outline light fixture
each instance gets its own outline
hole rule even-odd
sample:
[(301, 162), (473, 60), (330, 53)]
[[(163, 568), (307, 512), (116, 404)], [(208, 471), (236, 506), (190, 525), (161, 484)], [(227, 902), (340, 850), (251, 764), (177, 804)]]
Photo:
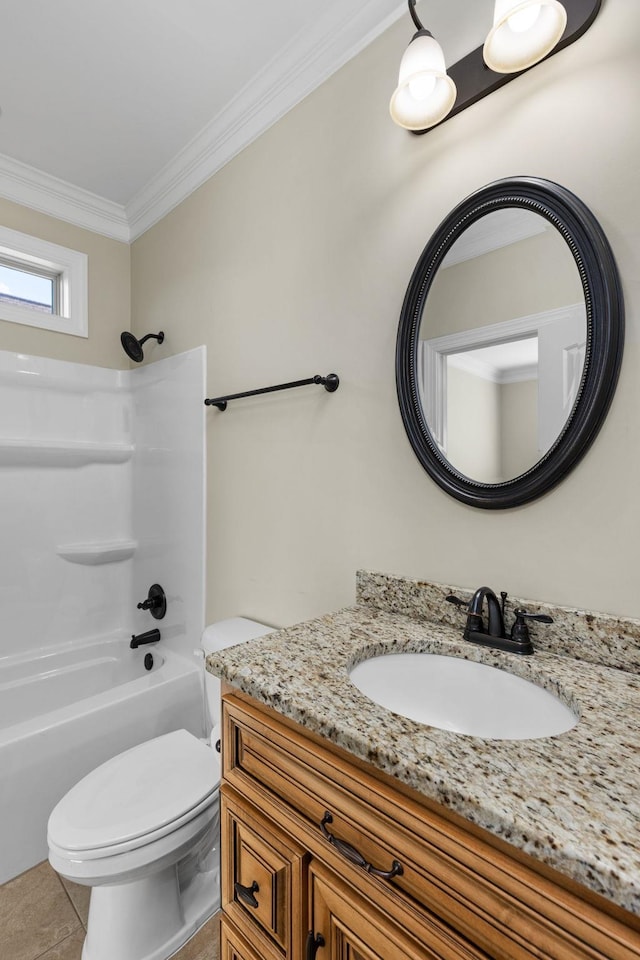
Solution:
[(392, 119), (400, 126), (413, 131), (424, 131), (442, 121), (450, 112), (455, 102), (457, 93), (453, 80), (447, 75), (443, 51), (430, 32), (424, 28), (415, 11), (416, 0), (408, 0), (410, 13), (417, 30), (401, 60), (398, 85), (391, 99), (390, 108)]
[(495, 0), (493, 27), (488, 35), (483, 48), (484, 61), (491, 70), (503, 74), (518, 72), (527, 69), (548, 55), (559, 42), (567, 24), (567, 15), (564, 5), (556, 0)]
[[(416, 135), (424, 134), (437, 124), (454, 116), (518, 77), (521, 72), (545, 57), (554, 55), (583, 36), (598, 16), (604, 0), (494, 0), (494, 23), (484, 45), (479, 46), (446, 69), (441, 48), (421, 23), (415, 12), (416, 0), (408, 0), (409, 10), (417, 31), (402, 59), (398, 87), (391, 100), (390, 109), (393, 120)], [(462, 8), (464, 0), (456, 0)]]

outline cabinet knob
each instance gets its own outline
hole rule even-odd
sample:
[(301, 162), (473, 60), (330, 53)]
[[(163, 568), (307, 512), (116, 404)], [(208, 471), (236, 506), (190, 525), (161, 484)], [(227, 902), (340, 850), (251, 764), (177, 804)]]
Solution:
[(237, 881), (234, 885), (234, 889), (237, 897), (250, 906), (254, 908), (258, 908), (259, 904), (254, 894), (259, 891), (259, 886), (257, 882), (253, 880), (251, 887), (244, 886)]

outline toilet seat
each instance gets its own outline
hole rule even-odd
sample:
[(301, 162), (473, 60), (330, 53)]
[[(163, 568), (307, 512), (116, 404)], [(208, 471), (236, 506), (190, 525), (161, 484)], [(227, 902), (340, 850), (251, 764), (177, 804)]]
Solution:
[(48, 841), (50, 850), (62, 859), (76, 862), (113, 857), (149, 845), (171, 834), (181, 834), (189, 822), (210, 820), (215, 813), (202, 817), (217, 801), (220, 778), (219, 756), (214, 751), (185, 730), (179, 730), (134, 747), (99, 766), (72, 788), (53, 810), (48, 823)]
[(149, 871), (156, 872), (176, 864), (202, 840), (216, 847), (219, 828), (219, 810), (217, 800), (194, 818), (165, 836), (125, 852), (114, 852), (102, 850), (92, 856), (74, 854), (50, 844), (49, 849), (49, 862), (59, 874), (76, 883), (96, 887), (118, 883), (127, 883), (149, 875)]

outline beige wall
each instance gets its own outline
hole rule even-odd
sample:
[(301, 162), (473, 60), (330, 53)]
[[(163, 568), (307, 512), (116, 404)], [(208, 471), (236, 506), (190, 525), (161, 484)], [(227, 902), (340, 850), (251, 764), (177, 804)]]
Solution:
[(535, 379), (500, 385), (500, 441), (502, 478), (511, 479), (525, 472), (538, 462), (542, 455), (538, 443), (538, 381)]
[(504, 478), (502, 468), (503, 446), (501, 431), (501, 386), (495, 382), (448, 363), (447, 373), (446, 420), (447, 425), (445, 454), (450, 463), (461, 473), (475, 480), (487, 483), (501, 482)]
[[(133, 245), (133, 328), (139, 333), (162, 326), (172, 353), (207, 343), (210, 396), (336, 370), (342, 381), (334, 396), (314, 387), (236, 403), (224, 413), (209, 411), (208, 618), (245, 613), (280, 625), (315, 615), (353, 601), (355, 569), (365, 567), (474, 587), (485, 583), (520, 595), (640, 617), (636, 547), (640, 525), (640, 353), (640, 199), (636, 169), (640, 146), (637, 99), (640, 77), (640, 4), (607, 0), (592, 30), (576, 44), (424, 137), (413, 137), (390, 123), (388, 102), (412, 25), (404, 18)], [(470, 192), (500, 177), (525, 174), (549, 178), (570, 188), (593, 210), (609, 237), (622, 274), (629, 330), (621, 380), (608, 420), (586, 458), (558, 488), (532, 504), (510, 511), (480, 511), (453, 501), (432, 482), (414, 457), (402, 426), (395, 392), (394, 351), (398, 318), (406, 285), (423, 245), (448, 211)]]
[(538, 447), (538, 380), (501, 384), (448, 363), (447, 373), (447, 445), (444, 453), (451, 464), (461, 473), (475, 480), (487, 483), (497, 483), (515, 478), (532, 467), (541, 457)]
[(129, 364), (120, 344), (120, 332), (130, 329), (130, 248), (128, 244), (109, 239), (49, 216), (0, 198), (0, 225), (88, 254), (88, 304), (89, 338), (78, 337), (0, 320), (0, 349), (70, 361), (115, 368), (127, 368)]
[(569, 248), (557, 230), (551, 229), (538, 235), (438, 271), (430, 290), (419, 333), (422, 340), (533, 315), (583, 301), (582, 285), (579, 272)]

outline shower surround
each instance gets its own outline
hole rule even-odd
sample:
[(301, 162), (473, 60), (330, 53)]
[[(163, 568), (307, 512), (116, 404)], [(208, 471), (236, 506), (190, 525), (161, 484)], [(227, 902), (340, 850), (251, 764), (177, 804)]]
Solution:
[[(203, 735), (202, 663), (193, 656), (204, 626), (205, 347), (129, 371), (117, 371), (0, 351), (0, 611), (0, 884), (46, 857), (46, 822), (49, 811), (74, 782), (102, 761), (143, 740), (183, 726), (196, 735)], [(162, 584), (167, 596), (167, 615), (159, 622), (137, 607), (153, 582)], [(157, 626), (161, 632), (160, 644), (131, 651), (128, 636)], [(147, 652), (154, 654), (154, 667), (146, 672), (142, 662)]]

